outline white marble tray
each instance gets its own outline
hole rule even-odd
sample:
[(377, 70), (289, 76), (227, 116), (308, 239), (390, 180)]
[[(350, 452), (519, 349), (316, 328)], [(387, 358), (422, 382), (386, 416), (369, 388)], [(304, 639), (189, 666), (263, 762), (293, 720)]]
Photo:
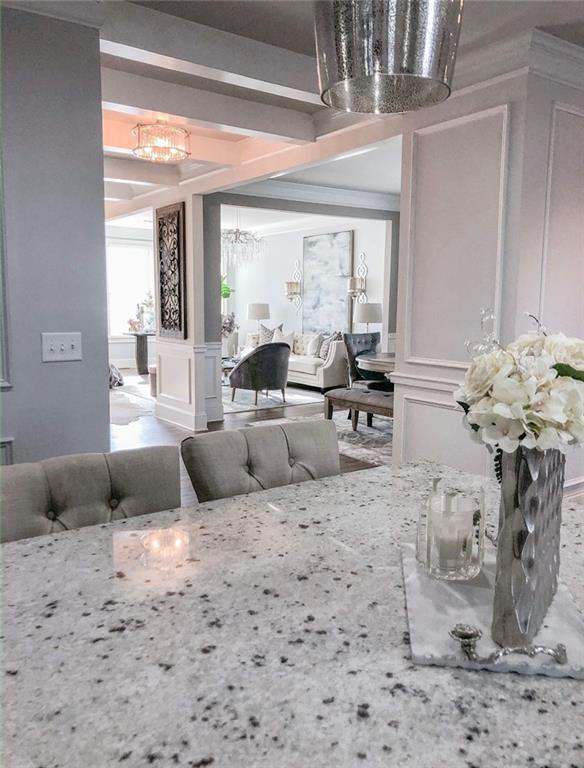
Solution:
[(554, 647), (560, 642), (567, 646), (568, 664), (560, 665), (549, 656), (539, 655), (533, 658), (520, 655), (512, 655), (500, 659), (496, 664), (486, 665), (468, 660), (464, 655), (459, 644), (449, 636), (450, 629), (459, 621), (479, 627), (483, 634), (477, 645), (477, 653), (485, 657), (498, 648), (490, 636), (495, 570), (495, 550), (489, 546), (485, 553), (485, 565), (481, 574), (474, 580), (467, 582), (440, 581), (429, 577), (416, 560), (414, 544), (405, 544), (402, 549), (402, 563), (405, 587), (412, 659), (416, 664), (483, 669), (496, 672), (516, 672), (521, 674), (584, 679), (584, 621), (567, 588), (561, 584), (541, 630), (533, 643)]

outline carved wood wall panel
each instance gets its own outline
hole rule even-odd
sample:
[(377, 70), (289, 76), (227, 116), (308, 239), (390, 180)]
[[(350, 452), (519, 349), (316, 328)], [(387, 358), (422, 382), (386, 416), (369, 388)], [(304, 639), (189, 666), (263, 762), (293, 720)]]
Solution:
[(181, 202), (156, 210), (157, 256), (159, 299), (159, 323), (158, 336), (183, 339), (187, 338), (186, 318), (186, 281), (185, 258), (185, 203)]

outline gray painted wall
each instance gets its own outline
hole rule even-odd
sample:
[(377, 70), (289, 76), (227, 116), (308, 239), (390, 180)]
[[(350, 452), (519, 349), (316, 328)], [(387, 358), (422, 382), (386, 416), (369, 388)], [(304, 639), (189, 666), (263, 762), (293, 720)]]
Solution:
[(233, 192), (220, 192), (203, 197), (204, 236), (205, 321), (205, 340), (209, 342), (220, 341), (221, 319), (220, 321), (221, 305), (219, 289), (220, 279), (221, 245), (221, 221), (220, 210), (221, 204), (255, 208), (263, 208), (344, 217), (355, 219), (360, 218), (369, 219), (388, 220), (392, 222), (392, 257), (389, 320), (388, 328), (390, 333), (394, 333), (396, 326), (398, 261), (399, 245), (399, 213), (391, 211), (382, 211), (357, 207), (296, 201), (240, 194)]
[[(14, 437), (14, 461), (30, 461), (54, 455), (109, 449), (109, 414), (108, 410), (106, 272), (104, 236), (99, 41), (97, 30), (15, 10), (2, 9), (2, 142), (4, 181), (6, 265), (10, 375), (12, 389), (3, 392), (2, 438)], [(81, 362), (41, 363), (41, 335), (43, 331), (81, 331), (84, 358)]]

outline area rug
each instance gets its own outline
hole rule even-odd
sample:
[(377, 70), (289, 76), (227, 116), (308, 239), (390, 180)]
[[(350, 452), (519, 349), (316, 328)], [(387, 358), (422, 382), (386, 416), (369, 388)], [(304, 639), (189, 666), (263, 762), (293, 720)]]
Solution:
[(232, 413), (258, 410), (284, 406), (304, 405), (323, 402), (324, 397), (319, 391), (290, 386), (286, 387), (286, 403), (283, 403), (281, 392), (277, 391), (270, 392), (268, 396), (261, 392), (258, 395), (258, 405), (254, 406), (255, 393), (251, 391), (238, 389), (235, 396), (235, 402), (231, 402), (232, 390), (229, 386), (222, 386), (222, 400), (225, 413)]
[[(339, 451), (342, 455), (378, 466), (391, 464), (393, 429), (393, 419), (374, 415), (372, 427), (367, 427), (364, 414), (356, 432), (351, 429), (351, 422), (347, 417), (347, 410), (334, 411), (333, 420), (337, 429), (339, 444)], [(250, 422), (245, 426), (256, 427), (319, 419), (324, 419), (324, 414), (310, 417), (291, 417), (283, 419), (273, 419), (257, 422)]]
[(154, 412), (154, 401), (148, 398), (138, 396), (121, 391), (123, 388), (110, 391), (110, 423), (117, 425), (127, 425), (146, 415), (152, 415)]

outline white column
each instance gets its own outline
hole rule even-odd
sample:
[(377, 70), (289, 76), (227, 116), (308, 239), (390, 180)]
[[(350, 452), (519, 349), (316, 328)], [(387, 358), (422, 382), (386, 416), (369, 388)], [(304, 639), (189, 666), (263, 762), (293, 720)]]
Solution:
[(480, 338), (480, 307), (493, 306), (499, 317), (501, 338), (507, 337), (502, 310), (506, 259), (513, 261), (513, 228), (518, 208), (517, 180), (522, 150), (521, 128), (524, 111), (525, 75), (501, 83), (488, 85), (451, 98), (445, 105), (408, 117), (403, 140), (403, 152), (396, 366), (394, 456), (396, 463), (426, 458), (482, 474), (491, 471), (488, 451), (472, 442), (462, 425), (460, 410), (452, 397), (469, 363), (465, 341)]
[[(461, 91), (440, 107), (407, 117), (404, 137), (400, 242), (397, 366), (396, 370), (394, 460), (399, 462), (427, 458), (475, 472), (491, 472), (491, 461), (485, 449), (468, 439), (452, 394), (469, 364), (464, 341), (480, 337), (479, 308), (494, 307), (498, 317), (498, 333), (503, 344), (534, 327), (525, 316), (526, 310), (540, 316), (549, 331), (584, 337), (584, 215), (584, 57), (579, 49), (538, 33), (530, 50), (530, 65), (537, 75), (529, 71)], [(568, 457), (566, 487), (572, 491), (584, 488), (584, 451), (576, 450)]]

